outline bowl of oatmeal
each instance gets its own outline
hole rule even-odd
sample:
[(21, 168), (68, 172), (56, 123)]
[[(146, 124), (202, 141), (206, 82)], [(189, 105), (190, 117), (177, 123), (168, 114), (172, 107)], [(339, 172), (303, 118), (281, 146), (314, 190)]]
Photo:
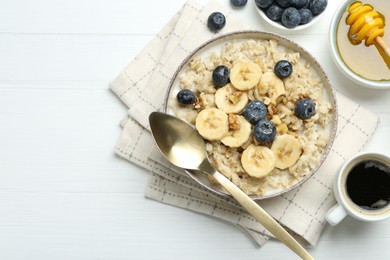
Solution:
[[(210, 160), (214, 167), (255, 200), (275, 197), (300, 185), (316, 172), (328, 155), (335, 136), (337, 123), (337, 109), (334, 91), (324, 71), (315, 59), (300, 46), (288, 39), (273, 33), (254, 31), (240, 31), (220, 36), (202, 45), (186, 58), (177, 70), (170, 84), (165, 103), (165, 112), (173, 115), (193, 125), (206, 142), (206, 149)], [(220, 195), (229, 196), (213, 179), (202, 173), (186, 172), (204, 187)]]

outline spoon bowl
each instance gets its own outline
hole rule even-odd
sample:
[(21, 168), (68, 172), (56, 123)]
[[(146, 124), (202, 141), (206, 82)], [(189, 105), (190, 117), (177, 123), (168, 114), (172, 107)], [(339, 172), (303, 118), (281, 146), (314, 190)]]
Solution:
[(185, 122), (167, 114), (155, 112), (150, 114), (149, 120), (152, 134), (160, 150), (170, 162), (179, 167), (190, 170), (198, 170), (200, 165), (207, 159), (207, 154), (205, 148), (205, 143), (203, 139), (193, 127)]
[(228, 193), (240, 203), (243, 208), (256, 219), (278, 239), (284, 243), (298, 255), (304, 259), (313, 259), (309, 253), (276, 221), (246, 194), (212, 166), (207, 156), (204, 140), (197, 131), (192, 126), (181, 120), (171, 115), (159, 112), (152, 112), (149, 117), (149, 122), (152, 134), (158, 147), (164, 156), (174, 165), (191, 171), (200, 171), (211, 176), (220, 184), (225, 188)]

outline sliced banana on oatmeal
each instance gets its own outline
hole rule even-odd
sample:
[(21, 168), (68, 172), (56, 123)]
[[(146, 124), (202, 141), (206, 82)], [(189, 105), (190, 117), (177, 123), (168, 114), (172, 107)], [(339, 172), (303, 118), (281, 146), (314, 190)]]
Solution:
[(262, 178), (268, 174), (274, 169), (275, 165), (275, 157), (272, 151), (268, 148), (264, 146), (259, 146), (251, 144), (243, 151), (241, 159), (241, 163), (244, 169), (250, 176), (258, 178)]
[(280, 169), (285, 169), (293, 165), (299, 158), (302, 152), (302, 146), (299, 140), (293, 136), (288, 134), (284, 134), (276, 137), (271, 146), (271, 150), (275, 156), (275, 166)]
[(234, 88), (231, 84), (227, 84), (227, 85), (223, 87), (218, 89), (215, 94), (215, 102), (217, 107), (221, 110), (229, 114), (230, 113), (240, 113), (244, 108), (248, 102), (248, 96), (246, 92), (243, 92)]
[(286, 93), (284, 85), (284, 82), (279, 78), (278, 78), (274, 72), (269, 71), (264, 73), (263, 73), (255, 89), (254, 94), (257, 99), (262, 100), (262, 99), (265, 95), (269, 97), (271, 101), (271, 103), (276, 104), (276, 101), (278, 97), (285, 94)]
[(234, 129), (230, 129), (226, 136), (222, 138), (221, 142), (225, 145), (231, 147), (239, 147), (245, 143), (246, 142), (247, 142), (251, 134), (252, 128), (251, 130), (251, 125), (243, 116), (237, 115), (230, 115), (233, 116), (235, 122), (231, 123), (236, 126)]
[(208, 108), (199, 112), (198, 116), (196, 117), (195, 124), (196, 128), (201, 136), (205, 139), (212, 141), (215, 140), (220, 140), (227, 134), (229, 130), (228, 117), (226, 113), (219, 109), (215, 108)]
[(239, 63), (235, 63), (231, 69), (230, 74), (230, 80), (232, 84), (236, 89), (241, 90), (247, 90), (251, 89), (255, 87), (259, 81), (262, 74), (262, 70), (261, 69), (256, 63), (252, 62), (237, 62)]

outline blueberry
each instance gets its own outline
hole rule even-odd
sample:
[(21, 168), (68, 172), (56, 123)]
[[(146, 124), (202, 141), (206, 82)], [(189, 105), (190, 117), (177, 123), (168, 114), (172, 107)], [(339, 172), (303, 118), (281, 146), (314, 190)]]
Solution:
[(275, 138), (276, 134), (276, 128), (273, 122), (270, 121), (266, 119), (262, 119), (255, 125), (254, 132), (254, 136), (257, 141), (261, 143), (264, 143), (272, 141)]
[(292, 74), (293, 70), (292, 64), (289, 61), (285, 60), (281, 60), (277, 62), (274, 67), (274, 73), (281, 79), (282, 79), (286, 78)]
[(299, 11), (295, 8), (293, 7), (289, 7), (285, 9), (282, 14), (281, 21), (284, 26), (288, 28), (293, 28), (299, 25), (301, 19)]
[(310, 0), (293, 0), (292, 3), (292, 5), (298, 9), (301, 8), (308, 7), (310, 3)]
[(290, 7), (292, 4), (293, 0), (275, 0), (278, 5), (282, 7)]
[(178, 92), (177, 97), (178, 102), (182, 104), (192, 104), (194, 103), (196, 98), (195, 93), (188, 89), (183, 89)]
[(276, 4), (272, 4), (271, 6), (267, 8), (266, 13), (267, 17), (272, 20), (275, 21), (277, 21), (281, 19), (282, 14), (284, 10), (284, 9), (280, 7), (280, 6)]
[(214, 32), (216, 32), (223, 28), (225, 26), (226, 22), (225, 16), (222, 13), (218, 12), (212, 12), (208, 18), (207, 25), (210, 30)]
[(246, 119), (246, 120), (252, 124), (255, 124), (262, 119), (264, 119), (267, 113), (267, 108), (264, 103), (258, 100), (254, 100), (252, 101), (246, 105), (243, 111), (243, 115)]
[(306, 24), (313, 20), (313, 15), (311, 11), (309, 9), (305, 8), (300, 8), (302, 9), (298, 9), (299, 12), (301, 16), (301, 20), (300, 24)]
[(295, 114), (298, 118), (303, 119), (308, 119), (316, 114), (316, 110), (315, 103), (309, 98), (303, 98), (298, 101), (295, 107)]
[(272, 3), (273, 5), (274, 0), (255, 0), (255, 4), (260, 8), (266, 8), (270, 6)]
[(312, 0), (309, 6), (309, 8), (313, 14), (313, 15), (317, 15), (323, 12), (325, 9), (327, 5), (327, 0)]
[(246, 5), (247, 4), (247, 0), (230, 0), (231, 4), (236, 7), (241, 7)]
[(221, 87), (226, 85), (229, 81), (229, 76), (230, 72), (228, 68), (225, 66), (222, 65), (215, 68), (212, 74), (212, 80), (215, 86), (217, 87)]

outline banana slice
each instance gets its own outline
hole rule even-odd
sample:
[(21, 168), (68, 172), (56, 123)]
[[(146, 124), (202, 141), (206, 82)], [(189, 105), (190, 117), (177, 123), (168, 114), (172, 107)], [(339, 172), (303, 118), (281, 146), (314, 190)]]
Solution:
[(276, 137), (272, 144), (271, 149), (275, 156), (275, 166), (280, 169), (285, 169), (293, 165), (299, 158), (302, 152), (302, 148), (301, 144), (298, 139), (291, 135), (287, 134), (283, 134)]
[(209, 108), (203, 110), (199, 112), (198, 116), (196, 118), (195, 124), (196, 128), (201, 136), (205, 139), (212, 141), (213, 140), (221, 140), (228, 132), (229, 128), (228, 121), (228, 117), (226, 113), (216, 108)]
[(255, 87), (259, 81), (262, 74), (262, 70), (261, 69), (256, 63), (250, 62), (239, 62), (235, 64), (234, 64), (230, 72), (230, 80), (232, 84), (236, 89), (241, 90), (247, 90), (251, 89)]
[(236, 124), (238, 129), (234, 130), (230, 130), (226, 136), (222, 138), (221, 142), (225, 145), (231, 147), (239, 147), (245, 143), (249, 138), (251, 133), (251, 124), (242, 116), (238, 115), (234, 115), (235, 122), (232, 124)]
[(242, 152), (241, 162), (244, 169), (250, 176), (258, 178), (262, 178), (268, 174), (274, 169), (275, 163), (275, 157), (271, 150), (264, 146), (259, 146), (251, 144)]
[(229, 114), (232, 113), (240, 113), (244, 108), (248, 102), (248, 96), (246, 92), (243, 92), (236, 89), (230, 84), (227, 84), (227, 85), (223, 87), (218, 89), (215, 94), (215, 102), (217, 107), (223, 111)]
[(263, 73), (258, 84), (257, 85), (254, 92), (256, 98), (262, 101), (261, 97), (268, 96), (273, 104), (276, 104), (276, 99), (280, 96), (286, 93), (284, 85), (284, 83), (281, 79), (277, 77), (275, 73), (274, 73), (270, 71)]

